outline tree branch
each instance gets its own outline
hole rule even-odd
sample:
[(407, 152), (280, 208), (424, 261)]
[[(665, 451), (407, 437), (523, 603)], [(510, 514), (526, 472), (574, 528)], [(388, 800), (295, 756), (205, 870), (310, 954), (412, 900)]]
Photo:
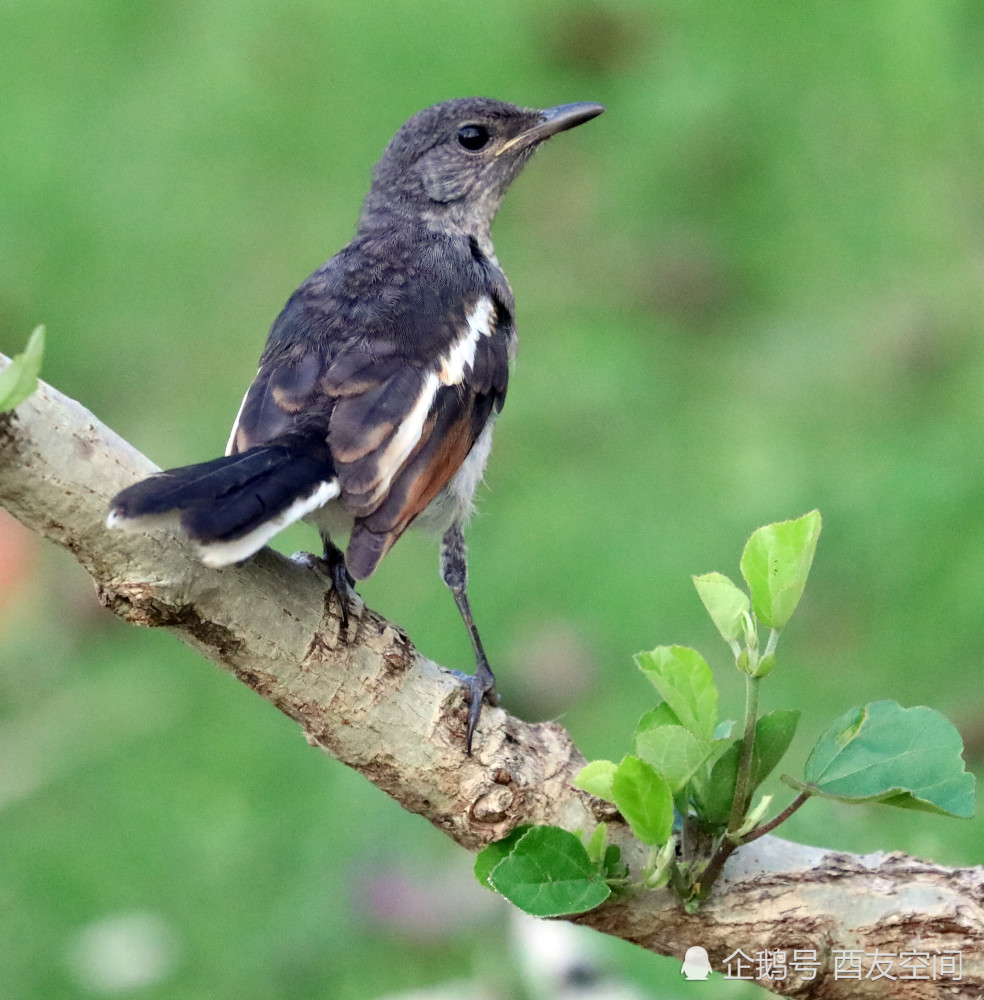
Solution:
[[(337, 607), (315, 574), (266, 549), (243, 568), (205, 569), (182, 539), (161, 531), (133, 535), (104, 529), (109, 498), (156, 467), (77, 403), (43, 383), (37, 392), (12, 413), (0, 416), (0, 502), (24, 524), (69, 550), (90, 574), (103, 605), (134, 624), (166, 628), (297, 722), (308, 738), (470, 850), (502, 837), (520, 823), (547, 823), (588, 831), (602, 819), (636, 873), (647, 857), (612, 807), (572, 786), (583, 759), (564, 730), (554, 723), (527, 724), (498, 709), (485, 708), (471, 759), (462, 752), (467, 708), (461, 686), (449, 673), (417, 653), (401, 629), (365, 607), (342, 635)], [(703, 945), (717, 971), (738, 947), (754, 959), (759, 951), (814, 952), (818, 969), (810, 982), (790, 967), (785, 980), (761, 982), (782, 995), (830, 998), (984, 996), (984, 869), (949, 869), (896, 854), (859, 856), (832, 853), (765, 836), (733, 854), (710, 898), (696, 915), (687, 914), (668, 890), (635, 895), (581, 916), (576, 921), (681, 960), (688, 946)], [(869, 974), (874, 951), (896, 957), (888, 978), (853, 979), (846, 965), (835, 975), (838, 958), (851, 950), (862, 952), (861, 975)], [(926, 967), (898, 958), (904, 951), (927, 955)], [(947, 969), (942, 952), (960, 963), (961, 979)], [(10, 362), (0, 354), (0, 371)]]

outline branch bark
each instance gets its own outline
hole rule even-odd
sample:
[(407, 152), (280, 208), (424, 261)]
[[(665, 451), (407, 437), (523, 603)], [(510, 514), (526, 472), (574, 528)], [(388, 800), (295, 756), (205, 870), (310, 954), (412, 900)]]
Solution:
[[(209, 571), (180, 538), (160, 531), (134, 535), (104, 529), (110, 496), (157, 468), (79, 404), (42, 382), (37, 392), (12, 413), (0, 416), (0, 502), (24, 524), (69, 550), (93, 577), (101, 603), (133, 624), (166, 628), (297, 722), (309, 739), (470, 850), (500, 838), (520, 823), (547, 823), (588, 831), (602, 819), (636, 872), (646, 858), (613, 807), (573, 787), (572, 780), (584, 762), (568, 734), (555, 723), (528, 724), (499, 709), (485, 708), (471, 759), (462, 753), (467, 710), (461, 687), (449, 673), (419, 654), (399, 627), (364, 607), (343, 635), (337, 607), (315, 574), (266, 549), (243, 567)], [(732, 957), (730, 970), (783, 995), (814, 998), (977, 997), (984, 995), (984, 869), (951, 869), (898, 854), (850, 855), (806, 847), (767, 835), (733, 854), (710, 898), (696, 915), (688, 915), (667, 890), (636, 895), (580, 916), (577, 922), (680, 959), (692, 944), (706, 947), (714, 970), (722, 971), (737, 948), (751, 961)], [(785, 953), (786, 978), (762, 978), (762, 952)], [(0, 371), (10, 362), (0, 354)]]

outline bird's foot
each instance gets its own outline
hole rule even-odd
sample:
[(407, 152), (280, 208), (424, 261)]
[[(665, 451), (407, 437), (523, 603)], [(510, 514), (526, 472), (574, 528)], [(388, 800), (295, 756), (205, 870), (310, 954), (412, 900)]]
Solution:
[(336, 551), (337, 559), (330, 554), (324, 557), (307, 552), (296, 552), (290, 556), (292, 563), (311, 569), (327, 584), (338, 600), (342, 629), (347, 635), (350, 615), (357, 617), (361, 611), (362, 600), (355, 590), (355, 581), (347, 569), (341, 552)]
[(475, 674), (471, 675), (455, 670), (450, 671), (464, 686), (469, 704), (468, 720), (466, 735), (466, 754), (471, 757), (473, 737), (479, 721), (483, 704), (487, 704), (494, 707), (501, 703), (501, 699), (495, 688), (495, 678), (487, 663), (480, 663)]

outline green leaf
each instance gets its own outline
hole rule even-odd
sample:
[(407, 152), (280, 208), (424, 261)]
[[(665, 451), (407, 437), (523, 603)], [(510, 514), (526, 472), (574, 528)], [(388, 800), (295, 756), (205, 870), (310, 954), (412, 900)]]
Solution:
[(676, 845), (671, 838), (660, 848), (654, 863), (645, 865), (641, 873), (644, 885), (648, 889), (656, 889), (661, 888), (668, 884), (672, 875), (672, 865), (676, 858)]
[(515, 828), (504, 838), (488, 845), (477, 853), (473, 870), (478, 882), (488, 889), (492, 888), (489, 878), (493, 870), (514, 848), (523, 835), (533, 828), (530, 824), (524, 824)]
[(757, 678), (762, 678), (767, 676), (774, 670), (776, 661), (774, 653), (770, 652), (760, 657), (756, 666), (748, 671), (751, 676)]
[(715, 728), (715, 736), (710, 745), (711, 752), (707, 761), (712, 765), (725, 754), (733, 743), (733, 732), (736, 726), (735, 720), (724, 720)]
[(621, 863), (621, 851), (619, 846), (615, 844), (608, 844), (606, 848), (603, 862), (603, 866), (606, 878), (613, 879), (618, 879), (626, 877), (628, 873), (628, 867)]
[(614, 802), (614, 797), (612, 789), (612, 782), (616, 767), (615, 763), (607, 760), (592, 761), (584, 767), (573, 780), (575, 785), (590, 794), (609, 802)]
[(710, 668), (697, 651), (684, 646), (661, 646), (651, 651), (637, 654), (635, 658), (637, 664), (682, 724), (700, 740), (711, 741), (717, 720), (718, 695)]
[(758, 619), (768, 627), (780, 629), (788, 622), (802, 595), (812, 563), (821, 528), (821, 518), (818, 511), (813, 511), (798, 519), (764, 526), (753, 533), (745, 547), (740, 564), (742, 574), (750, 589), (754, 610)]
[(710, 756), (712, 749), (710, 743), (697, 740), (687, 729), (678, 725), (655, 725), (636, 732), (634, 747), (635, 754), (665, 779), (675, 795)]
[(894, 701), (882, 700), (845, 712), (823, 733), (807, 760), (804, 772), (805, 782), (788, 782), (814, 794), (849, 802), (877, 801), (896, 806), (968, 818), (974, 813), (974, 777), (964, 769), (961, 737), (951, 722), (935, 710), (923, 706), (904, 708)]
[(750, 791), (754, 791), (771, 773), (785, 754), (794, 737), (801, 714), (799, 710), (786, 710), (778, 709), (763, 716), (757, 720), (754, 742), (753, 779)]
[(639, 840), (648, 845), (661, 845), (667, 842), (671, 834), (673, 825), (673, 797), (667, 782), (654, 771), (652, 767), (637, 757), (628, 755), (619, 764), (613, 779), (613, 788), (615, 803)]
[(706, 824), (712, 827), (722, 827), (728, 822), (735, 789), (742, 740), (738, 740), (732, 743), (713, 765), (707, 778), (696, 783), (695, 792), (695, 804), (700, 815)]
[(552, 826), (536, 826), (526, 832), (510, 852), (492, 870), (489, 881), (494, 888), (521, 909), (535, 916), (550, 917), (584, 912), (600, 905), (612, 894), (598, 868), (590, 859), (580, 839), (568, 831)]
[[(757, 719), (749, 796), (769, 776), (788, 749), (796, 730), (800, 715), (797, 710), (776, 710)], [(709, 779), (698, 789), (697, 796), (701, 814), (705, 821), (712, 826), (720, 826), (728, 822), (734, 793), (743, 740), (736, 740), (713, 765)]]
[(744, 617), (750, 611), (751, 603), (747, 594), (739, 588), (726, 576), (717, 571), (692, 577), (701, 600), (718, 630), (727, 643), (732, 643), (744, 634)]
[(599, 822), (596, 826), (591, 836), (585, 846), (589, 857), (595, 864), (602, 864), (605, 853), (605, 843), (607, 835), (607, 824), (603, 822)]
[(13, 357), (10, 364), (0, 375), (0, 413), (11, 411), (36, 391), (44, 348), (44, 340), (45, 330), (44, 326), (37, 326), (31, 334), (24, 352)]
[(658, 726), (669, 725), (682, 725), (676, 714), (665, 701), (662, 701), (653, 708), (643, 714), (636, 726), (636, 733)]

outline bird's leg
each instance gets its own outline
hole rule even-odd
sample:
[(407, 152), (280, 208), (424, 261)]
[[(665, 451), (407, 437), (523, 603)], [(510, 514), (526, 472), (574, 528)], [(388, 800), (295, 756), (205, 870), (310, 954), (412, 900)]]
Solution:
[(332, 543), (327, 535), (322, 535), (324, 550), (323, 559), (327, 565), (333, 589), (339, 601), (342, 627), (346, 634), (348, 633), (349, 613), (353, 603), (355, 581), (347, 569), (344, 553)]
[(463, 679), (470, 698), (470, 704), (466, 737), (466, 752), (470, 757), (474, 732), (479, 720), (483, 702), (498, 706), (500, 699), (495, 690), (495, 679), (490, 667), (477, 629), (474, 622), (466, 592), (467, 577), (466, 549), (460, 524), (454, 524), (443, 535), (441, 546), (441, 572), (442, 578), (451, 591), (471, 639), (476, 661), (476, 670), (474, 675), (457, 674)]
[(323, 534), (324, 555), (319, 557), (307, 552), (298, 552), (291, 557), (294, 562), (312, 568), (327, 582), (339, 601), (342, 630), (347, 633), (349, 621), (349, 614), (356, 596), (354, 579), (348, 571), (345, 561), (344, 553), (333, 544), (328, 536)]

